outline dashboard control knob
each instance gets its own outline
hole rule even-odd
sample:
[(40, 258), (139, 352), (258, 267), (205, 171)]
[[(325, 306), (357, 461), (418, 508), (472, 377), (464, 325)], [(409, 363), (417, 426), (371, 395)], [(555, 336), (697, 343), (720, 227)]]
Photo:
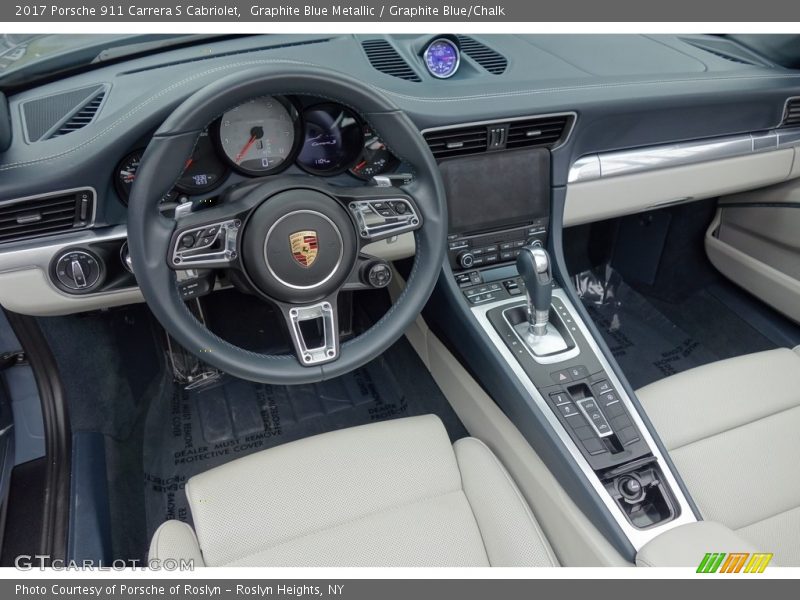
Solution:
[(64, 291), (79, 293), (90, 291), (98, 285), (103, 275), (103, 264), (100, 258), (92, 252), (82, 249), (73, 249), (60, 254), (53, 267), (53, 272), (56, 282)]
[(461, 267), (466, 269), (471, 268), (474, 264), (475, 259), (473, 254), (469, 251), (465, 251), (458, 255), (458, 262)]
[(375, 288), (381, 288), (385, 287), (390, 283), (392, 276), (392, 272), (388, 265), (382, 262), (374, 262), (367, 266), (365, 279), (367, 284)]

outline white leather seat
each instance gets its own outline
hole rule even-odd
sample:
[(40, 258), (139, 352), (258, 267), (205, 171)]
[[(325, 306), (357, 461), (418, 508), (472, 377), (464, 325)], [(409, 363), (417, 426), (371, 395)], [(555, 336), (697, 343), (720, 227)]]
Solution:
[(167, 521), (156, 531), (150, 549), (150, 558), (194, 559), (196, 565), (219, 566), (554, 566), (558, 564), (532, 513), (505, 469), (483, 443), (473, 438), (460, 439), (452, 446), (440, 419), (431, 415), (389, 421), (322, 434), (250, 455), (191, 478), (185, 487), (195, 528), (178, 521)]
[(775, 553), (775, 562), (783, 566), (800, 566), (800, 478), (797, 471), (800, 458), (800, 351), (772, 350), (721, 361), (672, 376), (640, 389), (637, 394), (704, 518), (725, 524), (762, 551)]

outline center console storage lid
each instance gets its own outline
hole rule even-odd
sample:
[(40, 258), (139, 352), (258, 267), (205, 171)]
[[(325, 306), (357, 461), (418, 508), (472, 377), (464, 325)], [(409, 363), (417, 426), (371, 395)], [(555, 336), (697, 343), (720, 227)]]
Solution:
[(711, 521), (698, 521), (700, 522), (686, 524), (673, 528), (656, 537), (640, 549), (635, 560), (636, 566), (645, 567), (690, 567), (697, 568), (707, 553), (754, 553), (760, 551), (743, 539), (735, 532), (722, 524)]

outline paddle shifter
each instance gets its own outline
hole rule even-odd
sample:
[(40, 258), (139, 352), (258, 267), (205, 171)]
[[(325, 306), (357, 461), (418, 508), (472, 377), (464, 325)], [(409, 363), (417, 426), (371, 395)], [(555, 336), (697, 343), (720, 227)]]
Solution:
[(550, 309), (552, 296), (552, 272), (549, 255), (545, 249), (539, 246), (529, 246), (522, 247), (516, 262), (517, 269), (524, 282), (528, 302), (527, 313), (529, 332), (535, 338), (540, 338), (547, 335)]

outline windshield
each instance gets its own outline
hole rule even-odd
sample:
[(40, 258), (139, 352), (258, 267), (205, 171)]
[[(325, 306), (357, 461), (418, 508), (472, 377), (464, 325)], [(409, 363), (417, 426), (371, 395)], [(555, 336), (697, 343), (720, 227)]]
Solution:
[(182, 45), (196, 43), (220, 36), (185, 35), (142, 35), (74, 34), (7, 34), (0, 34), (0, 87), (27, 85), (38, 80), (95, 64), (139, 54), (144, 54)]
[(118, 41), (122, 38), (135, 36), (81, 34), (77, 35), (4, 34), (3, 34), (0, 38), (0, 77), (17, 69), (23, 69), (30, 64), (79, 49), (95, 48)]

